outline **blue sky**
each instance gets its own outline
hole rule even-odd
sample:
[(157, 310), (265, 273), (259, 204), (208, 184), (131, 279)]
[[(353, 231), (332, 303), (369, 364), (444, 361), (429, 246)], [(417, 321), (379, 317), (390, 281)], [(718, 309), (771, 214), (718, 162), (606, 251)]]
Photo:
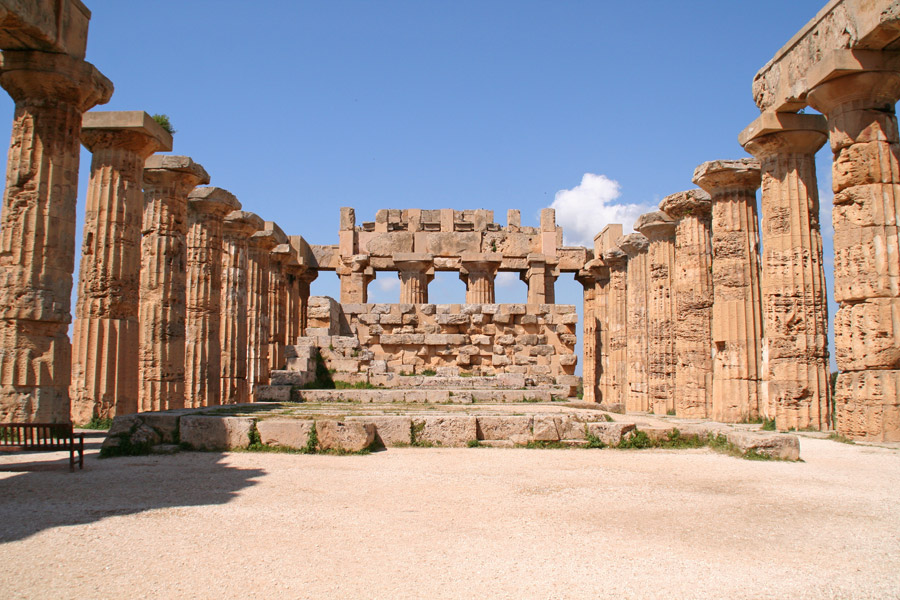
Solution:
[[(521, 209), (523, 225), (537, 225), (539, 209), (551, 205), (558, 192), (578, 187), (587, 173), (613, 181), (577, 189), (580, 203), (592, 207), (593, 223), (583, 213), (558, 215), (575, 243), (614, 217), (652, 209), (663, 196), (691, 187), (692, 169), (704, 160), (746, 157), (735, 136), (759, 114), (750, 91), (753, 74), (824, 5), (824, 0), (585, 2), (292, 1), (84, 0), (93, 12), (87, 56), (117, 87), (111, 102), (100, 110), (139, 110), (168, 114), (177, 130), (174, 153), (190, 155), (208, 169), (212, 182), (235, 193), (247, 209), (316, 244), (337, 243), (338, 206), (355, 206), (358, 221), (373, 220), (378, 208), (488, 208), (503, 225), (508, 207)], [(818, 157), (827, 271), (831, 272), (830, 153), (826, 145)], [(432, 283), (431, 301), (458, 302), (464, 298), (463, 283), (446, 273)], [(369, 286), (372, 301), (397, 301), (397, 277), (387, 275)], [(498, 284), (498, 301), (524, 302), (526, 286), (517, 280), (503, 279)], [(581, 305), (581, 287), (568, 275), (560, 278), (557, 301)], [(338, 295), (337, 276), (325, 272), (313, 285), (313, 294)], [(8, 138), (13, 104), (3, 93), (3, 132)], [(87, 184), (90, 153), (82, 151), (81, 200)]]

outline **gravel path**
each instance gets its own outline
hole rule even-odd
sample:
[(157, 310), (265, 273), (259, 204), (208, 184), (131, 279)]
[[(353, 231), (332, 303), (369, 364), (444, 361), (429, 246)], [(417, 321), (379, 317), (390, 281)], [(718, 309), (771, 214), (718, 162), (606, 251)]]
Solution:
[(104, 460), (88, 457), (84, 473), (31, 462), (26, 473), (9, 471), (48, 455), (0, 455), (0, 588), (3, 598), (498, 598), (900, 598), (900, 451), (802, 438), (803, 463), (750, 462), (699, 450), (673, 451), (445, 449), (401, 449), (350, 457), (244, 453), (200, 453)]

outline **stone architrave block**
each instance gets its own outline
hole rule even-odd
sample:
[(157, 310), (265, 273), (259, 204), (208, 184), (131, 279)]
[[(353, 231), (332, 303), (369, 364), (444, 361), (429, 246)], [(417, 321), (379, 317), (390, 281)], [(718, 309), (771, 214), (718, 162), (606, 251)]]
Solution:
[(291, 385), (258, 385), (256, 392), (256, 401), (275, 402), (287, 402), (291, 400)]
[(303, 449), (307, 444), (314, 424), (313, 420), (293, 419), (286, 418), (282, 419), (266, 419), (258, 421), (256, 425), (262, 444), (297, 449)]
[(745, 453), (751, 450), (776, 459), (795, 461), (799, 459), (800, 446), (798, 437), (794, 435), (782, 434), (765, 434), (743, 431), (729, 431), (726, 435), (726, 440)]
[(318, 441), (318, 448), (322, 450), (334, 450), (348, 452), (358, 452), (368, 448), (372, 445), (375, 439), (375, 426), (369, 422), (359, 422), (328, 420), (318, 420), (315, 424)]
[(415, 418), (413, 422), (413, 428), (416, 433), (416, 441), (429, 443), (440, 446), (449, 447), (466, 447), (469, 441), (477, 440), (477, 419), (473, 416), (436, 416), (432, 417)]
[(560, 417), (549, 415), (534, 415), (533, 422), (532, 439), (535, 441), (560, 441), (560, 436), (559, 426)]
[(196, 416), (185, 416), (180, 419), (180, 441), (196, 450), (214, 450), (223, 451), (233, 449), (246, 449), (250, 442), (249, 433), (253, 423), (253, 419), (249, 417), (209, 416)]
[(517, 415), (503, 416), (477, 416), (478, 434), (478, 440), (508, 440), (516, 444), (526, 444), (531, 438), (533, 420), (532, 416), (521, 416)]

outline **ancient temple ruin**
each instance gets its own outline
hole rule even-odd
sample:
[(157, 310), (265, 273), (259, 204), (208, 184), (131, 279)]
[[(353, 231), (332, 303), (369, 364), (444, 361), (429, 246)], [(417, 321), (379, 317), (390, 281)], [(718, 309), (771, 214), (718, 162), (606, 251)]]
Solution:
[[(501, 226), (488, 210), (380, 210), (373, 221), (357, 224), (353, 208), (340, 209), (337, 244), (319, 247), (249, 211), (192, 157), (171, 155), (173, 137), (145, 113), (89, 111), (110, 100), (113, 84), (84, 59), (90, 13), (79, 0), (39, 0), (29, 3), (0, 1), (0, 84), (16, 102), (0, 230), (0, 419), (8, 421), (69, 421), (178, 408), (290, 399), (316, 379), (321, 365), (343, 383), (418, 394), (415, 401), (449, 401), (454, 390), (492, 402), (574, 396), (583, 380), (583, 399), (614, 410), (733, 422), (773, 420), (778, 429), (836, 430), (849, 438), (900, 441), (900, 141), (894, 107), (900, 96), (900, 3), (894, 0), (832, 0), (759, 71), (751, 83), (760, 115), (737, 138), (750, 157), (709, 160), (684, 176), (686, 184), (632, 224), (634, 234), (612, 223), (597, 234), (592, 248), (564, 247), (553, 209), (543, 210), (537, 227), (523, 226), (515, 209)], [(835, 347), (839, 375), (831, 395), (825, 279), (814, 154), (829, 141), (834, 157)], [(77, 176), (80, 143), (93, 154), (71, 343)], [(582, 380), (575, 376), (576, 308), (555, 303), (554, 285), (560, 273), (571, 273), (584, 287)], [(466, 284), (466, 304), (443, 304), (429, 295), (428, 286), (436, 271), (455, 271)], [(517, 273), (528, 286), (527, 303), (496, 304), (493, 281), (499, 271)], [(368, 304), (367, 287), (376, 277), (399, 277), (401, 293), (395, 304)], [(310, 297), (310, 283), (324, 271), (340, 277), (340, 298)]]

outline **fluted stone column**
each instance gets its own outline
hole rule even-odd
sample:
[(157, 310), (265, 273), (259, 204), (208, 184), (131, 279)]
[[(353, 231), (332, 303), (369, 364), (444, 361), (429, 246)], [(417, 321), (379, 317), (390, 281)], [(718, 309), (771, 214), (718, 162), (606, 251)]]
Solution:
[(143, 168), (145, 159), (154, 152), (171, 150), (173, 138), (144, 111), (85, 113), (82, 122), (81, 141), (92, 153), (91, 172), (86, 201), (84, 230), (73, 334), (73, 356), (71, 388), (72, 418), (75, 423), (85, 423), (96, 417), (106, 418), (138, 412), (138, 350), (139, 338), (138, 305), (143, 194)]
[(219, 405), (221, 396), (221, 313), (224, 216), (241, 208), (240, 202), (229, 191), (216, 187), (199, 187), (190, 192), (188, 200), (186, 311), (185, 382), (185, 406), (192, 408)]
[(310, 285), (318, 276), (318, 271), (312, 269), (307, 269), (300, 274), (298, 282), (300, 317), (300, 336), (305, 336), (308, 320), (308, 308), (310, 293)]
[[(809, 104), (827, 116), (830, 142), (833, 153), (835, 298), (840, 306), (835, 317), (835, 349), (839, 374), (835, 393), (836, 427), (840, 434), (855, 438), (900, 442), (900, 236), (897, 231), (900, 212), (900, 149), (895, 104), (900, 96), (900, 73), (881, 69), (878, 60), (869, 60), (868, 70), (826, 80), (814, 87), (806, 97)], [(834, 73), (810, 73), (810, 81), (820, 81)]]
[(250, 402), (256, 402), (256, 390), (259, 385), (269, 385), (269, 339), (270, 335), (269, 284), (271, 277), (271, 262), (270, 253), (280, 241), (266, 222), (266, 229), (257, 232), (252, 235), (249, 243), (248, 260), (247, 312), (248, 316), (248, 373), (247, 377), (250, 388)]
[(394, 262), (401, 284), (399, 303), (423, 304), (428, 302), (428, 284), (434, 279), (434, 258), (432, 254), (410, 253), (399, 253), (394, 255)]
[(759, 241), (755, 191), (760, 185), (759, 163), (753, 159), (707, 161), (696, 168), (693, 181), (711, 195), (714, 302), (712, 319), (714, 354), (712, 419), (725, 422), (742, 422), (759, 418), (760, 396), (762, 321), (760, 292)]
[(762, 303), (765, 336), (762, 351), (763, 383), (761, 388), (763, 417), (775, 419), (778, 430), (831, 429), (827, 305), (821, 234), (819, 226), (819, 204), (814, 155), (828, 138), (825, 120), (821, 115), (765, 113), (743, 132), (740, 139), (746, 149), (760, 161), (762, 176), (761, 226), (762, 256)]
[(185, 404), (186, 274), (187, 196), (196, 185), (209, 183), (209, 177), (203, 167), (186, 156), (153, 155), (146, 160), (144, 171), (144, 206), (141, 253), (139, 375), (140, 379), (139, 402), (141, 411), (155, 411), (183, 408)]
[(288, 313), (290, 309), (290, 288), (294, 285), (289, 274), (292, 262), (294, 267), (298, 264), (295, 255), (290, 245), (285, 242), (274, 247), (270, 256), (272, 262), (270, 271), (269, 300), (270, 325), (269, 330), (269, 371), (285, 368), (285, 346), (288, 342), (287, 332), (288, 326)]
[(348, 257), (341, 257), (342, 262), (336, 271), (340, 279), (340, 293), (341, 303), (367, 303), (367, 290), (369, 283), (375, 279), (375, 273), (373, 268), (369, 266), (369, 256), (365, 254), (359, 254)]
[(555, 282), (559, 275), (558, 258), (539, 254), (528, 254), (527, 259), (528, 269), (521, 274), (521, 278), (528, 285), (527, 300), (528, 304), (555, 304)]
[(249, 242), (252, 235), (263, 228), (264, 221), (252, 212), (234, 211), (225, 216), (223, 228), (222, 280), (220, 336), (221, 356), (221, 404), (236, 404), (249, 402), (248, 367), (248, 264)]
[(460, 279), (466, 284), (466, 304), (490, 304), (495, 302), (494, 280), (502, 259), (502, 255), (495, 253), (465, 253), (461, 255)]
[(675, 381), (676, 371), (675, 348), (675, 297), (673, 287), (676, 221), (660, 210), (641, 215), (635, 224), (635, 230), (646, 236), (649, 241), (647, 256), (648, 268), (647, 313), (648, 335), (648, 388), (650, 409), (656, 414), (667, 414), (675, 411)]
[(651, 410), (649, 399), (649, 383), (648, 374), (649, 352), (648, 339), (649, 331), (647, 305), (648, 271), (647, 264), (647, 252), (650, 244), (645, 236), (639, 233), (633, 233), (618, 239), (615, 244), (628, 256), (627, 273), (627, 375), (628, 388), (626, 404), (626, 410), (630, 412)]
[(301, 335), (302, 327), (302, 312), (300, 290), (300, 277), (304, 269), (301, 265), (286, 265), (286, 278), (287, 300), (285, 335), (285, 345), (291, 345), (296, 344), (296, 339)]
[(0, 70), (0, 84), (16, 102), (0, 225), (0, 421), (68, 422), (70, 418), (71, 345), (68, 336), (72, 282), (74, 268), (76, 203), (82, 113), (95, 105), (109, 101), (113, 85), (89, 63), (69, 55), (5, 49)]
[[(608, 355), (608, 328), (606, 322), (606, 295), (609, 278), (609, 269), (598, 260), (591, 260), (584, 267), (575, 274), (575, 279), (584, 286), (583, 309), (583, 398), (584, 402), (599, 402), (603, 401), (600, 383), (605, 369), (608, 368), (608, 360), (604, 360), (604, 355)], [(601, 280), (604, 284), (601, 290)]]
[(601, 375), (601, 390), (608, 390), (601, 400), (605, 403), (626, 406), (628, 394), (627, 358), (628, 322), (627, 267), (627, 256), (620, 248), (612, 248), (602, 253), (602, 261), (609, 269), (609, 278), (607, 294), (608, 349), (608, 367)]
[(675, 239), (675, 266), (673, 280), (675, 301), (675, 319), (676, 397), (675, 410), (677, 416), (687, 418), (708, 418), (712, 411), (712, 317), (713, 295), (711, 235), (711, 197), (701, 189), (694, 189), (667, 196), (660, 202), (660, 209), (677, 220)]

